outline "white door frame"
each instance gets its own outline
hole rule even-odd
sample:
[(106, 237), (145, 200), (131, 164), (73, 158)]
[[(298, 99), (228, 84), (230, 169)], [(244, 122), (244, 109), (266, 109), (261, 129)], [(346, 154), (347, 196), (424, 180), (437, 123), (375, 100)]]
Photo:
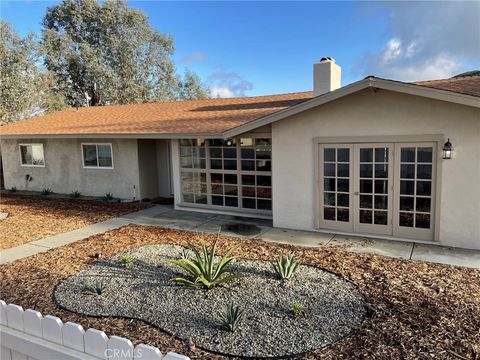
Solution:
[[(317, 137), (313, 138), (314, 173), (316, 178), (314, 190), (315, 195), (314, 208), (314, 228), (321, 231), (328, 230), (341, 233), (357, 235), (352, 229), (336, 229), (334, 228), (328, 229), (320, 223), (322, 207), (322, 201), (320, 197), (323, 196), (321, 190), (323, 186), (320, 182), (324, 180), (320, 171), (323, 167), (319, 154), (319, 145), (350, 145), (358, 143), (420, 143), (418, 142), (433, 143), (435, 150), (435, 190), (431, 193), (435, 198), (432, 207), (433, 237), (429, 241), (439, 241), (440, 225), (440, 206), (441, 202), (442, 170), (441, 148), (447, 138), (442, 134), (432, 134), (430, 135), (405, 135), (363, 136), (339, 136)], [(400, 237), (385, 235), (380, 235), (380, 237), (396, 239), (402, 239)], [(392, 213), (395, 219), (395, 207)], [(414, 240), (418, 240), (405, 237), (403, 239)], [(370, 235), (367, 233), (358, 235)], [(395, 205), (395, 198), (393, 204)]]

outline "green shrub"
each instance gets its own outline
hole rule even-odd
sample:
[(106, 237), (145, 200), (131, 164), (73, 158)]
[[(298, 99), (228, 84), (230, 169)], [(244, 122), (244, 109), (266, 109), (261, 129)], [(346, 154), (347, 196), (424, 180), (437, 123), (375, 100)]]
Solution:
[(110, 201), (114, 199), (113, 194), (109, 192), (105, 194), (104, 199), (106, 201)]
[(101, 296), (105, 291), (107, 287), (104, 281), (102, 280), (98, 280), (93, 284), (84, 286), (83, 291), (86, 294), (90, 295)]
[(234, 306), (231, 302), (228, 306), (223, 306), (221, 310), (216, 314), (215, 319), (217, 325), (219, 329), (227, 331), (234, 332), (238, 326), (240, 322), (243, 315), (243, 311), (238, 306)]
[(126, 267), (130, 265), (133, 262), (134, 258), (132, 256), (128, 255), (123, 255), (120, 257), (120, 261), (124, 267)]
[(79, 198), (81, 196), (81, 192), (80, 192), (77, 190), (74, 191), (70, 193), (72, 194), (70, 194), (72, 198)]
[(233, 280), (242, 276), (239, 274), (233, 274), (226, 266), (237, 258), (231, 255), (235, 249), (235, 247), (230, 248), (222, 258), (217, 262), (215, 258), (216, 247), (220, 234), (220, 232), (209, 250), (202, 238), (201, 249), (197, 249), (193, 244), (189, 248), (193, 256), (191, 260), (185, 253), (178, 259), (169, 260), (169, 262), (179, 266), (192, 276), (194, 280), (190, 280), (179, 277), (174, 279), (175, 281), (188, 286), (201, 286), (207, 289), (210, 289), (216, 286)]
[(17, 187), (16, 186), (12, 186), (9, 191), (13, 193), (16, 192), (17, 192)]
[(296, 316), (301, 315), (303, 314), (305, 310), (303, 306), (300, 302), (296, 301), (293, 301), (290, 305), (290, 309), (293, 313)]
[(52, 193), (52, 190), (49, 188), (44, 188), (41, 193), (43, 195), (48, 195)]
[(280, 280), (290, 280), (297, 268), (298, 264), (294, 259), (293, 254), (289, 253), (286, 255), (280, 255), (278, 259), (273, 263), (273, 268)]

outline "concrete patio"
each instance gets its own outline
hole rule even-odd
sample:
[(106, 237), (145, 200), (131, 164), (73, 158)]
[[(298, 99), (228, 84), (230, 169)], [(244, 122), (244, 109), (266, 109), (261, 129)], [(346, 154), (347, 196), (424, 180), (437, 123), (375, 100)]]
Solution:
[(0, 265), (42, 252), (98, 234), (130, 224), (157, 226), (181, 230), (200, 232), (217, 232), (220, 228), (223, 234), (243, 238), (263, 240), (269, 242), (311, 247), (332, 247), (339, 246), (346, 251), (366, 253), (374, 253), (379, 255), (444, 264), (476, 268), (480, 269), (480, 251), (456, 249), (429, 244), (413, 243), (346, 236), (325, 233), (301, 231), (273, 228), (271, 220), (256, 219), (207, 213), (202, 213), (180, 210), (174, 210), (170, 205), (157, 205), (150, 208), (65, 233), (30, 242), (17, 247), (0, 251)]

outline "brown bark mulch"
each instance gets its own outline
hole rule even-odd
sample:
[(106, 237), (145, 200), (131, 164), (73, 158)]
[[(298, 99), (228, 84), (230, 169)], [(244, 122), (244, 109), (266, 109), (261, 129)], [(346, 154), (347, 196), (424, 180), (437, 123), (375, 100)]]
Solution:
[(43, 196), (15, 195), (2, 194), (0, 198), (0, 212), (6, 212), (10, 215), (5, 219), (0, 221), (0, 250), (21, 245), (27, 242), (40, 239), (49, 236), (69, 231), (131, 212), (140, 210), (150, 206), (144, 203), (114, 203), (98, 201), (92, 201), (73, 199), (48, 198)]
[[(301, 262), (330, 270), (354, 282), (365, 295), (372, 307), (371, 314), (354, 334), (338, 344), (305, 355), (302, 359), (473, 359), (479, 354), (480, 334), (480, 270), (471, 269), (404, 260), (369, 254), (348, 253), (339, 248), (312, 249), (266, 243), (259, 241), (250, 241), (224, 237), (219, 245), (220, 254), (235, 243), (239, 245), (236, 254), (240, 257), (270, 260), (281, 251), (293, 251)], [(127, 337), (135, 343), (143, 342), (158, 347), (162, 350), (175, 351), (188, 355), (193, 359), (215, 359), (219, 357), (197, 350), (193, 352), (188, 350), (182, 342), (141, 321), (112, 318), (95, 318), (76, 314), (57, 308), (50, 299), (54, 286), (63, 279), (76, 273), (82, 266), (91, 261), (97, 251), (108, 257), (123, 249), (145, 245), (171, 243), (185, 245), (192, 240), (196, 241), (196, 235), (188, 232), (131, 225), (26, 258), (0, 267), (1, 296), (5, 301), (58, 316), (64, 320), (78, 322), (86, 328), (92, 327), (104, 330), (107, 334)]]

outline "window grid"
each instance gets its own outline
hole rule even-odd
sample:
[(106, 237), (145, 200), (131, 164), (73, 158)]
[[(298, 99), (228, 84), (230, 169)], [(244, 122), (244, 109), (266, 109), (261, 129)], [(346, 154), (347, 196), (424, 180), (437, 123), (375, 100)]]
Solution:
[[(400, 174), (400, 196), (399, 225), (403, 227), (420, 228), (429, 229), (431, 225), (432, 197), (432, 182), (433, 160), (433, 147), (406, 147), (401, 149)], [(421, 158), (419, 154), (423, 154)]]
[[(233, 146), (226, 146), (223, 141), (219, 139), (205, 140), (201, 139), (191, 140), (180, 140), (180, 157), (182, 180), (182, 196), (183, 202), (216, 206), (265, 211), (271, 211), (271, 171), (260, 171), (258, 165), (252, 170), (242, 170), (242, 149), (253, 149), (253, 156), (247, 159), (257, 162), (257, 158), (264, 163), (271, 163), (271, 138), (245, 138), (241, 139), (233, 139)], [(201, 173), (205, 175), (205, 183), (202, 176), (197, 186), (193, 186), (194, 177), (188, 178), (183, 175), (189, 173)], [(263, 154), (261, 159), (257, 156), (257, 152)], [(243, 146), (244, 142), (250, 145)]]
[(350, 191), (350, 148), (324, 148), (324, 219), (334, 221), (349, 222), (349, 217), (350, 199), (349, 195)]

